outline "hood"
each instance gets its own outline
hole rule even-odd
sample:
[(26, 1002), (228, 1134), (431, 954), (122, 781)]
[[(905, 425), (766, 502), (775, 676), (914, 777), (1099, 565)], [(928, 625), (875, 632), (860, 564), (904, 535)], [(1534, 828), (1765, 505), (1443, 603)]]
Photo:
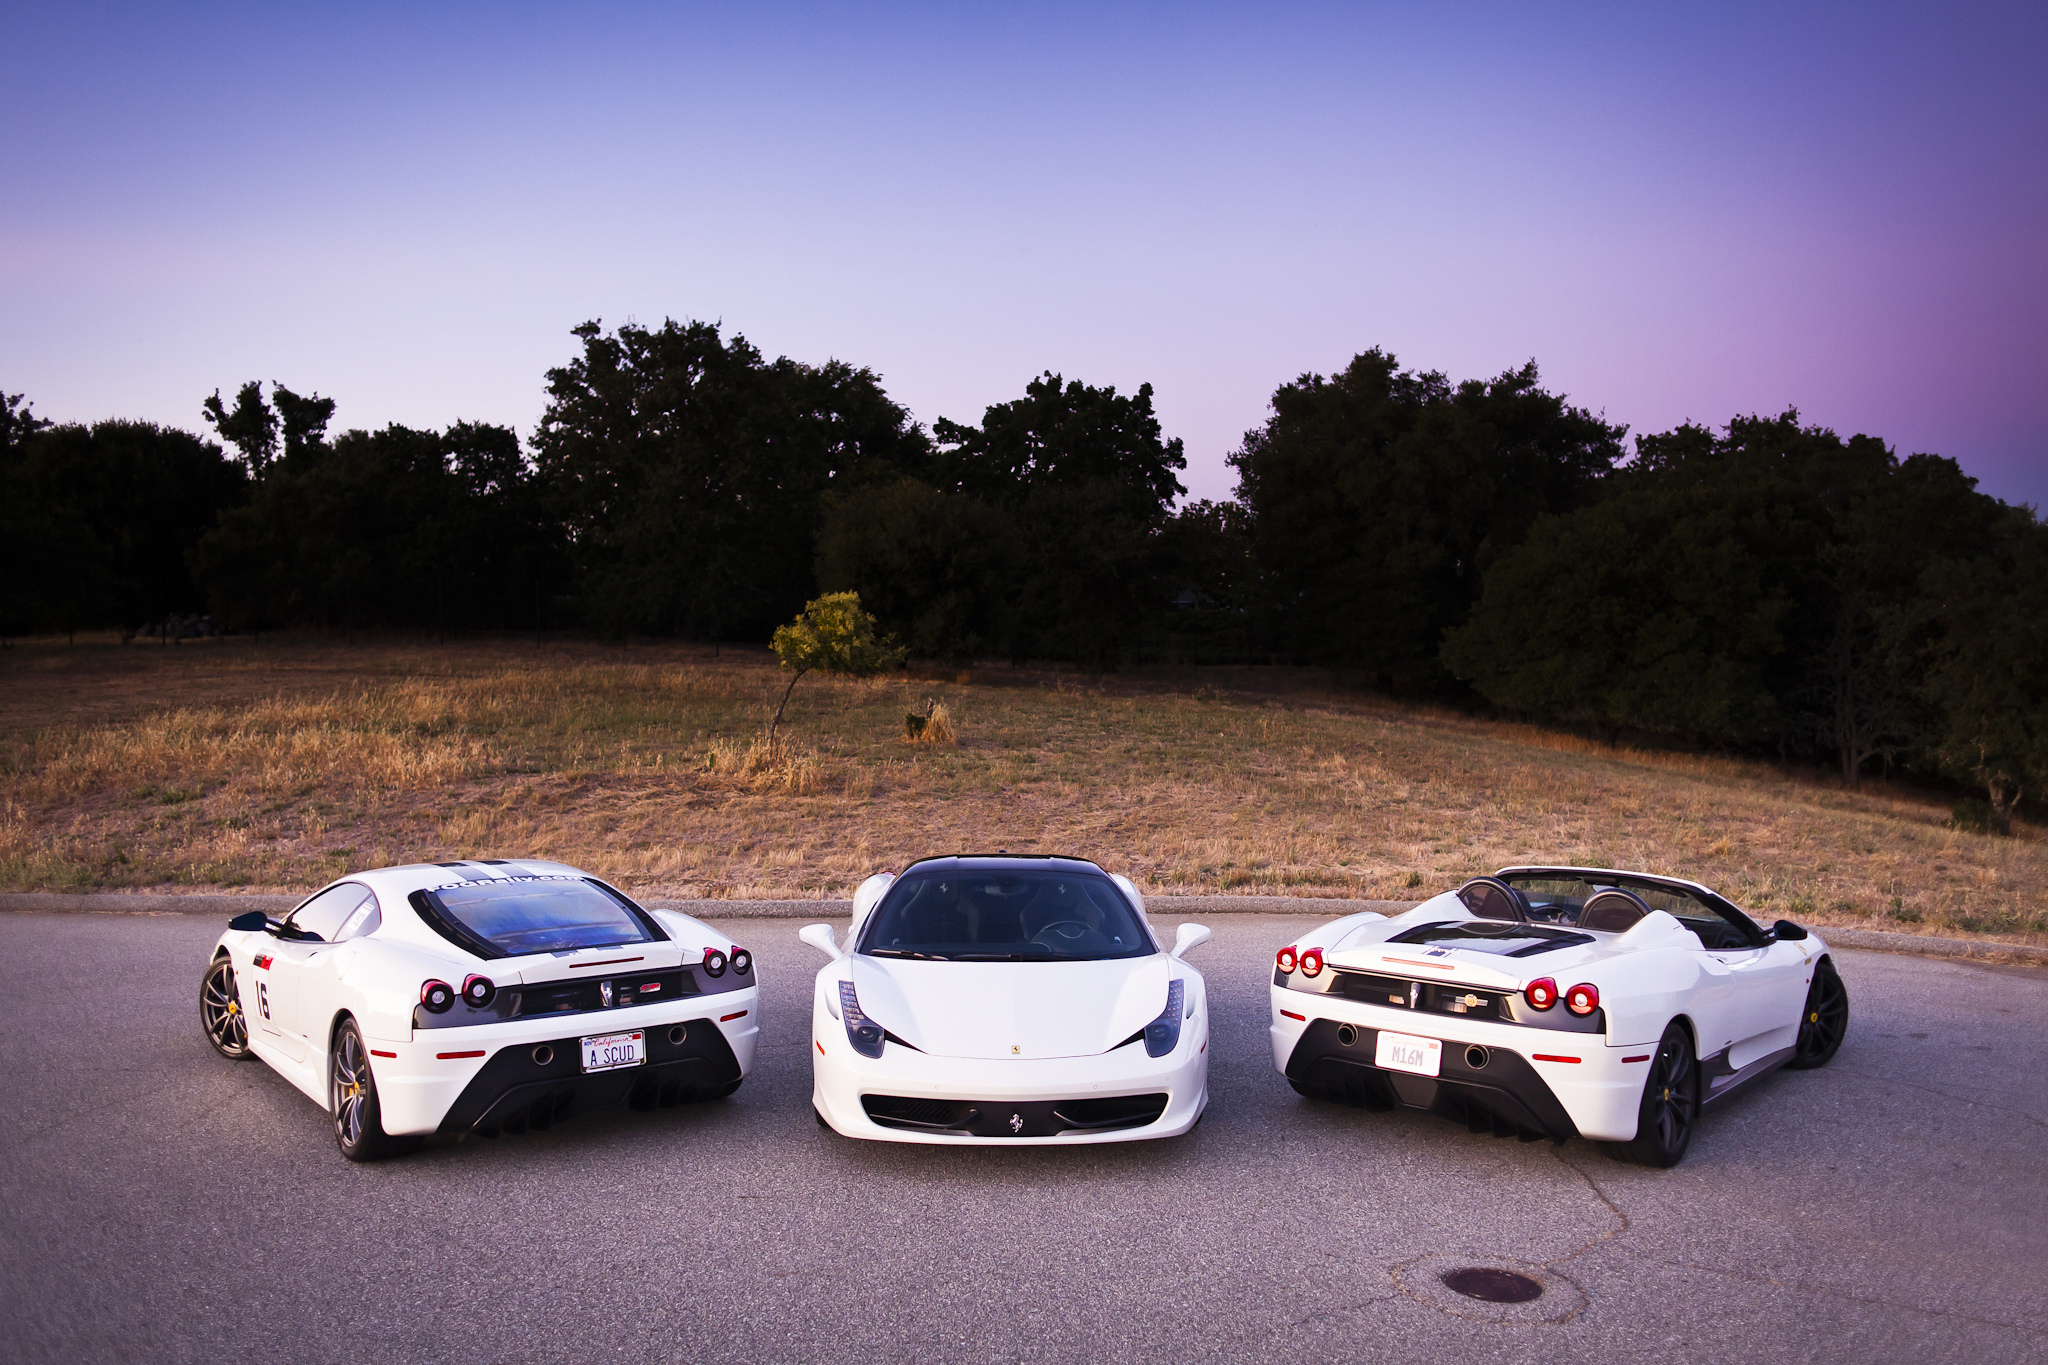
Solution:
[(863, 1013), (911, 1045), (934, 1056), (996, 1060), (1090, 1056), (1105, 1053), (1137, 1033), (1165, 1007), (1171, 970), (1164, 953), (1144, 957), (1087, 962), (954, 962), (852, 957), (852, 975)]

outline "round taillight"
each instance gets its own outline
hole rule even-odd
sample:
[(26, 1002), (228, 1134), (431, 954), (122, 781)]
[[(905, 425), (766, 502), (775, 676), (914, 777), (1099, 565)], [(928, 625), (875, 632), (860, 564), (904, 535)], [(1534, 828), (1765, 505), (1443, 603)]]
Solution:
[(1523, 993), (1528, 1004), (1537, 1011), (1546, 1011), (1557, 1004), (1559, 997), (1558, 987), (1553, 979), (1546, 977), (1531, 982), (1525, 987)]
[(726, 954), (716, 948), (706, 950), (703, 965), (704, 970), (709, 977), (716, 978), (722, 976), (727, 969), (728, 961)]
[(738, 975), (747, 975), (751, 969), (751, 954), (746, 950), (736, 946), (731, 954), (730, 963), (733, 971)]
[(496, 991), (494, 983), (488, 978), (480, 975), (473, 974), (466, 977), (461, 990), (461, 996), (464, 1002), (472, 1008), (481, 1009), (487, 1007), (495, 997)]
[(1323, 956), (1319, 948), (1310, 948), (1300, 953), (1299, 968), (1303, 975), (1312, 978), (1320, 974), (1323, 969)]
[(456, 997), (455, 989), (449, 983), (436, 979), (431, 979), (422, 984), (419, 1003), (431, 1013), (439, 1014), (444, 1013), (451, 1009)]
[(1279, 950), (1275, 958), (1277, 969), (1284, 973), (1291, 974), (1297, 969), (1297, 958), (1296, 949), (1290, 945)]
[(1599, 993), (1596, 986), (1582, 983), (1573, 986), (1565, 994), (1566, 1008), (1575, 1015), (1584, 1016), (1592, 1014), (1599, 1006)]

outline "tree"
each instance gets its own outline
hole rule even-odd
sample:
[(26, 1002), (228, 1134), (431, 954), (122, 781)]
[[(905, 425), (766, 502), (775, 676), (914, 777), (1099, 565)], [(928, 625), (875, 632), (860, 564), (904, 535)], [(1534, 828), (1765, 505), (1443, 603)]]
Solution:
[(260, 382), (251, 380), (240, 387), (233, 410), (225, 408), (218, 389), (202, 402), (202, 412), (223, 440), (238, 449), (249, 475), (261, 480), (277, 452), (279, 417), (263, 399)]
[(1149, 383), (1127, 396), (1047, 372), (1027, 384), (1024, 398), (988, 407), (978, 428), (943, 419), (935, 423), (937, 487), (1001, 510), (1014, 529), (1018, 556), (1017, 611), (1020, 627), (1012, 649), (1104, 665), (1128, 650), (1136, 629), (1161, 604), (1154, 543), (1183, 487), (1176, 474), (1186, 466), (1182, 441), (1163, 439)]
[(946, 494), (909, 478), (829, 497), (818, 538), (817, 585), (826, 592), (854, 591), (888, 634), (901, 641), (912, 657), (961, 661), (1008, 649), (1015, 626), (1010, 594), (1015, 578), (1016, 545), (1011, 521), (1000, 511), (961, 493)]
[(832, 674), (859, 677), (869, 676), (900, 660), (901, 654), (877, 634), (875, 618), (862, 610), (859, 595), (850, 591), (823, 595), (807, 603), (795, 620), (776, 629), (771, 642), (780, 667), (793, 673), (772, 719), (768, 737), (771, 747), (789, 697), (800, 678), (813, 669)]
[(2012, 816), (2027, 791), (2048, 783), (2048, 532), (2028, 508), (2010, 508), (1988, 553), (1969, 561), (1943, 561), (1930, 571), (1925, 609), (1936, 631), (1923, 690), (1941, 717), (1933, 750), (1944, 771), (1984, 787), (1997, 830), (2009, 834)]
[(1434, 688), (1450, 681), (1439, 656), (1444, 630), (1461, 622), (1477, 597), (1486, 565), (1517, 543), (1538, 514), (1566, 512), (1584, 501), (1621, 456), (1624, 431), (1542, 389), (1534, 362), (1490, 380), (1453, 384), (1442, 374), (1405, 372), (1392, 354), (1374, 348), (1334, 375), (1305, 374), (1274, 392), (1271, 417), (1228, 458), (1239, 475), (1238, 497), (1251, 515), (1262, 627), (1282, 651), (1303, 660), (1363, 668), (1398, 683)]
[(784, 358), (770, 363), (741, 335), (725, 340), (716, 324), (668, 322), (656, 330), (628, 324), (607, 335), (596, 321), (576, 328), (583, 354), (547, 374), (550, 401), (533, 441), (540, 476), (565, 517), (589, 616), (607, 632), (688, 630), (719, 638), (732, 631), (761, 634), (812, 595), (815, 542), (826, 493), (927, 472), (930, 440), (883, 391), (874, 373), (835, 361), (813, 367)]

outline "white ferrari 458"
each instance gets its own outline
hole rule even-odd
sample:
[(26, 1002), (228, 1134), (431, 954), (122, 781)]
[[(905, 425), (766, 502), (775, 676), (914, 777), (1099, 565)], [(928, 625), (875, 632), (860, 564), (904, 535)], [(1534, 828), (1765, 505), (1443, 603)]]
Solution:
[(758, 990), (751, 955), (694, 918), (640, 905), (597, 878), (556, 862), (484, 860), (386, 868), (354, 874), (317, 892), (280, 921), (255, 910), (232, 920), (205, 968), (200, 991), (200, 1018), (212, 1047), (230, 1059), (258, 1057), (330, 1111), (342, 1156), (364, 1162), (412, 1149), (431, 1133), (518, 1132), (543, 1128), (591, 1108), (621, 1103), (644, 1109), (731, 1094), (750, 1068), (758, 1034)]
[(1208, 1027), (1203, 977), (1181, 958), (1210, 935), (1202, 925), (1182, 924), (1170, 951), (1152, 934), (1134, 885), (1083, 859), (999, 855), (937, 857), (870, 878), (858, 889), (848, 943), (842, 950), (830, 925), (809, 925), (801, 937), (833, 959), (817, 976), (813, 1014), (814, 1109), (820, 1123), (847, 1137), (941, 1144), (1083, 1144), (1173, 1136), (1190, 1130), (1206, 1107)]
[(1728, 900), (1702, 885), (1667, 877), (1574, 867), (1511, 867), (1433, 898), (1391, 919), (1369, 912), (1332, 921), (1278, 952), (1271, 987), (1273, 1056), (1294, 1089), (1305, 1096), (1377, 1109), (1409, 1106), (1463, 1121), (1474, 1131), (1532, 1139), (1592, 1138), (1622, 1160), (1667, 1168), (1683, 1158), (1700, 1112), (1781, 1066), (1812, 1069), (1832, 1059), (1849, 1021), (1847, 994), (1822, 940), (1788, 920), (1765, 931)]

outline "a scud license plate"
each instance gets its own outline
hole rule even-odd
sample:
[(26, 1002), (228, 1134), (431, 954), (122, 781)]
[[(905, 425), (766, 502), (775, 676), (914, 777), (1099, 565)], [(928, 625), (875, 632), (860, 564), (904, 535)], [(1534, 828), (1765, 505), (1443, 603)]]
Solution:
[(647, 1051), (644, 1031), (637, 1031), (581, 1038), (583, 1071), (587, 1073), (641, 1065), (647, 1060)]
[(1441, 1040), (1383, 1031), (1378, 1034), (1375, 1061), (1382, 1068), (1434, 1077), (1440, 1074), (1442, 1047)]

